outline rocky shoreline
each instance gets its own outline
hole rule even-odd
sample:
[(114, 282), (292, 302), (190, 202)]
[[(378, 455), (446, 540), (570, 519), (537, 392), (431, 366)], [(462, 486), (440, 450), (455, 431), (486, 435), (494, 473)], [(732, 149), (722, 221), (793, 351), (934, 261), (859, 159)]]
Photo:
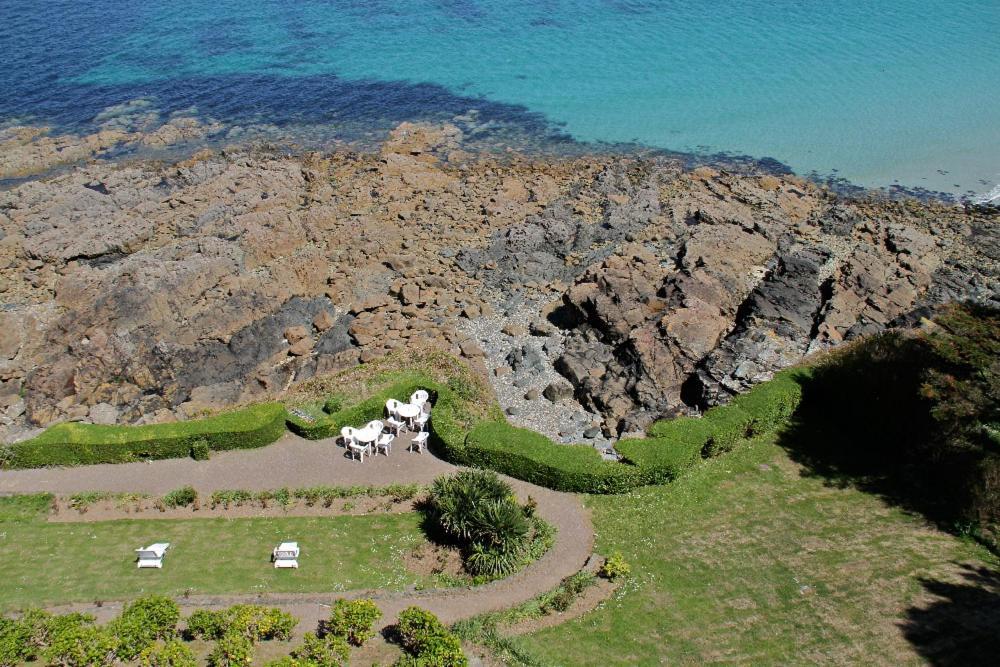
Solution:
[[(299, 381), (402, 349), (434, 347), (462, 355), (489, 376), (511, 420), (564, 441), (588, 441), (603, 449), (623, 431), (634, 431), (657, 417), (715, 404), (812, 352), (889, 326), (915, 321), (932, 305), (955, 299), (1000, 301), (1000, 216), (996, 211), (920, 201), (841, 197), (798, 177), (685, 168), (674, 160), (606, 155), (557, 159), (469, 152), (458, 127), (402, 124), (376, 152), (341, 151), (293, 156), (242, 146), (197, 152), (178, 162), (89, 163), (39, 178), (30, 174), (104, 151), (122, 137), (50, 138), (32, 129), (8, 130), (0, 137), (3, 173), (25, 179), (0, 196), (0, 440), (16, 440), (60, 419), (137, 423), (187, 418), (227, 406), (277, 396)], [(171, 130), (190, 141), (218, 130), (179, 119)], [(121, 127), (128, 141), (150, 141), (140, 128)]]

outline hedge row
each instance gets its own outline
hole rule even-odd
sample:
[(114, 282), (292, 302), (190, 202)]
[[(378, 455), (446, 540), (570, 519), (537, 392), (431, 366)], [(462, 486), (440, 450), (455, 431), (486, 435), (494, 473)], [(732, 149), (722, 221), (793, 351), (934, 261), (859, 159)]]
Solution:
[(648, 482), (644, 471), (634, 466), (603, 460), (598, 451), (589, 445), (561, 445), (534, 431), (514, 427), (505, 422), (481, 422), (468, 434), (465, 445), (466, 460), (471, 465), (491, 469), (542, 486), (562, 491), (608, 494), (625, 492)]
[(52, 426), (33, 439), (8, 445), (9, 468), (29, 468), (129, 462), (138, 460), (189, 457), (194, 446), (206, 444), (210, 450), (218, 451), (261, 447), (277, 440), (285, 432), (286, 410), (280, 403), (263, 404), (201, 420), (137, 426), (99, 425), (69, 422)]
[(621, 440), (615, 447), (627, 461), (645, 470), (650, 483), (664, 483), (673, 480), (700, 460), (732, 450), (741, 439), (775, 430), (791, 416), (801, 399), (801, 370), (793, 369), (778, 374), (770, 381), (757, 385), (746, 393), (735, 397), (731, 404), (710, 409), (700, 418), (684, 417), (657, 422), (647, 429), (648, 439)]

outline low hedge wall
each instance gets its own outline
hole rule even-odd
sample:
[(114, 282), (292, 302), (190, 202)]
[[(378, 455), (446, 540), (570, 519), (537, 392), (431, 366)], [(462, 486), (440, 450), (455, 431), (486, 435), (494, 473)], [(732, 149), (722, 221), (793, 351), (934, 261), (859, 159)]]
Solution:
[(773, 431), (783, 424), (796, 410), (801, 400), (803, 379), (808, 373), (808, 369), (788, 369), (776, 374), (770, 381), (758, 384), (745, 393), (734, 397), (731, 404), (741, 409), (752, 417), (750, 430), (753, 435)]
[(504, 422), (480, 422), (467, 436), (464, 453), (468, 464), (493, 470), (555, 490), (601, 494), (622, 493), (648, 482), (644, 471), (632, 465), (605, 461), (596, 449), (588, 445), (561, 445), (534, 431), (514, 427)]
[(801, 398), (801, 370), (793, 369), (776, 374), (772, 380), (759, 384), (746, 393), (735, 397), (730, 404), (709, 409), (701, 418), (684, 417), (656, 422), (647, 429), (648, 438), (620, 440), (615, 448), (627, 460), (645, 471), (651, 483), (665, 483), (675, 479), (702, 458), (712, 457), (731, 450), (743, 439), (778, 429), (792, 415)]
[(254, 448), (270, 444), (282, 436), (285, 431), (286, 413), (284, 406), (277, 403), (262, 404), (201, 420), (137, 426), (99, 425), (79, 423), (62, 423), (51, 427), (35, 438), (8, 445), (11, 468), (33, 468), (58, 465), (65, 466), (105, 463), (119, 463), (145, 459), (179, 458), (189, 456), (195, 442), (204, 442), (213, 451)]

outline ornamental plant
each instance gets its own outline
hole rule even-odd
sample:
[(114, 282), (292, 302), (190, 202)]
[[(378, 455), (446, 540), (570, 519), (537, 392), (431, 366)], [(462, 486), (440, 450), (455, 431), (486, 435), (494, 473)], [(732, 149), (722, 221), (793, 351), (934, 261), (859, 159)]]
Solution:
[(382, 613), (373, 601), (369, 599), (348, 600), (344, 599), (339, 599), (332, 605), (330, 618), (327, 623), (327, 633), (332, 636), (342, 638), (355, 646), (361, 646), (374, 635), (374, 624), (381, 618)]
[(179, 640), (173, 639), (166, 642), (157, 642), (147, 647), (139, 656), (139, 667), (197, 667), (197, 662), (191, 649)]
[(176, 633), (176, 627), (180, 617), (179, 607), (172, 599), (158, 595), (150, 595), (138, 599), (126, 606), (119, 617), (110, 624), (108, 628), (119, 640), (117, 652), (119, 658), (126, 661), (134, 659), (157, 640), (172, 639)]

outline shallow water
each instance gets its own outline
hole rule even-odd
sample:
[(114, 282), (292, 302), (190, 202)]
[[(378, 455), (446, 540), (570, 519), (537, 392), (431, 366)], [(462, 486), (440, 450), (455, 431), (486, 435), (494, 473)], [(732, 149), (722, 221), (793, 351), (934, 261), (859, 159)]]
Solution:
[(229, 124), (270, 123), (301, 134), (307, 143), (320, 135), (377, 136), (400, 120), (465, 118), (473, 134), (555, 150), (570, 150), (568, 142), (632, 142), (655, 148), (708, 154), (722, 152), (774, 158), (798, 172), (845, 178), (866, 186), (906, 185), (958, 194), (987, 193), (1000, 183), (1000, 8), (998, 0), (909, 0), (818, 2), (807, 0), (620, 0), (348, 1), (180, 0), (165, 3), (137, 0), (35, 2), (0, 0), (0, 50), (4, 55), (0, 121), (43, 122), (67, 128), (85, 128), (106, 107), (144, 97), (162, 116), (185, 109)]

